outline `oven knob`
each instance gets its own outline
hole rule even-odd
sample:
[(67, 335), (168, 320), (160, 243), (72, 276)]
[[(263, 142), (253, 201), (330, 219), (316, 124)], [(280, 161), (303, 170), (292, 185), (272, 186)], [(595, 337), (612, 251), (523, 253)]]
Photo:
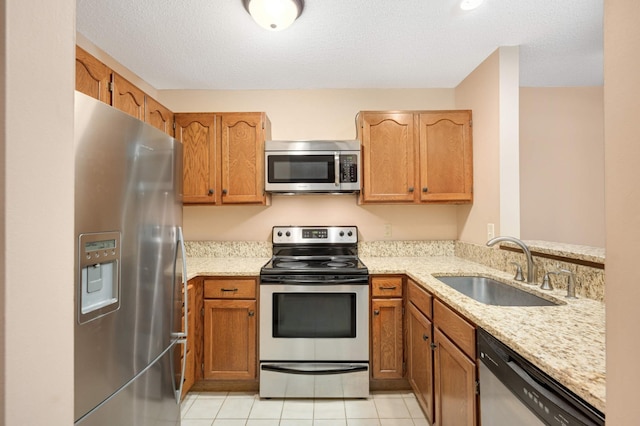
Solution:
[(353, 234), (352, 231), (348, 231), (348, 234), (347, 234), (350, 238)]
[(343, 237), (344, 235), (344, 231), (340, 231), (339, 233), (340, 237)]
[(282, 231), (278, 231), (277, 234), (277, 236), (281, 237), (282, 235)]
[(288, 237), (292, 236), (291, 235), (290, 231), (286, 231), (286, 234), (284, 234)]

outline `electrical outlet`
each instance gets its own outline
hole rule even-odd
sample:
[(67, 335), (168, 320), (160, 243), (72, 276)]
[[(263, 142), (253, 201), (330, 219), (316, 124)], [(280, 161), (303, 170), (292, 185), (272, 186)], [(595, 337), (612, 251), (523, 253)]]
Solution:
[(383, 233), (384, 237), (391, 237), (392, 235), (392, 225), (390, 224), (384, 224), (384, 231)]
[(495, 236), (495, 228), (493, 223), (488, 223), (487, 226), (487, 239), (489, 240), (494, 238)]

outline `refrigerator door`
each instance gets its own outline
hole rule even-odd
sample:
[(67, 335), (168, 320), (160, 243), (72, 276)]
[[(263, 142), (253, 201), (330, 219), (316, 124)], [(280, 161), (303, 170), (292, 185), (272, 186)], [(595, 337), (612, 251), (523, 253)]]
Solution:
[[(76, 91), (75, 144), (76, 161), (75, 214), (76, 254), (75, 389), (75, 420), (80, 419), (144, 371), (177, 340), (182, 309), (181, 298), (182, 272), (175, 269), (182, 213), (182, 145), (162, 132)], [(87, 303), (85, 298), (90, 296), (98, 298)], [(97, 291), (105, 294), (96, 296)]]
[(95, 410), (75, 424), (82, 426), (102, 426), (125, 425), (148, 426), (175, 426), (180, 425), (180, 409), (175, 399), (173, 383), (171, 379), (173, 372), (171, 368), (173, 362), (172, 358), (173, 350), (168, 350), (156, 362), (152, 364), (131, 382)]

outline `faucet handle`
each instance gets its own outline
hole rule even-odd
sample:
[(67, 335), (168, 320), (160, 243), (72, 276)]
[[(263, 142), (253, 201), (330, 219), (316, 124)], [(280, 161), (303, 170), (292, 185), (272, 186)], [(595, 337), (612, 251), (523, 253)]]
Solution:
[(509, 263), (516, 266), (516, 272), (514, 278), (514, 280), (520, 281), (524, 281), (523, 272), (522, 274), (522, 269), (521, 265), (516, 262), (511, 262)]
[(552, 290), (554, 289), (552, 284), (551, 283), (550, 278), (550, 274), (558, 274), (558, 272), (555, 272), (551, 271), (544, 274), (543, 281), (540, 287), (541, 290)]
[(573, 299), (577, 298), (575, 290), (575, 275), (572, 271), (565, 269), (559, 269), (559, 274), (567, 275), (568, 276), (567, 287), (567, 293), (566, 297), (569, 298), (573, 298)]

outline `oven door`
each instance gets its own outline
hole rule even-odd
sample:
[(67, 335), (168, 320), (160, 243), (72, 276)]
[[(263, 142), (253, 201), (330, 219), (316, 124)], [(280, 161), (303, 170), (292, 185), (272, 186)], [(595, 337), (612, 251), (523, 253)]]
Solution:
[(315, 362), (369, 362), (369, 311), (368, 307), (369, 289), (367, 284), (264, 284), (260, 285), (260, 361)]

